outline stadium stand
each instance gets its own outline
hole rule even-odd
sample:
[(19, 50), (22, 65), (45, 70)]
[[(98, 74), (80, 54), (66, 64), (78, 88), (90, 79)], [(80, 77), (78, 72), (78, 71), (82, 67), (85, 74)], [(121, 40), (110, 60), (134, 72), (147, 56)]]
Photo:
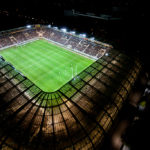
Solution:
[(6, 47), (4, 46), (12, 45), (13, 44), (11, 40), (7, 37), (0, 37), (0, 43), (1, 47)]
[(72, 35), (68, 33), (65, 33), (57, 29), (45, 27), (44, 25), (44, 27), (39, 29), (34, 28), (21, 30), (11, 32), (6, 35), (0, 36), (0, 47), (4, 47), (12, 45), (18, 43), (20, 43), (33, 38), (41, 38), (43, 37), (52, 41), (59, 44), (63, 45), (68, 48), (75, 50), (80, 51), (83, 53), (90, 55), (96, 58), (100, 58), (104, 53), (103, 49), (104, 51), (104, 48), (106, 53), (108, 51), (112, 48), (110, 47), (102, 45), (104, 44), (98, 43), (94, 43), (87, 39), (81, 38), (77, 36)]

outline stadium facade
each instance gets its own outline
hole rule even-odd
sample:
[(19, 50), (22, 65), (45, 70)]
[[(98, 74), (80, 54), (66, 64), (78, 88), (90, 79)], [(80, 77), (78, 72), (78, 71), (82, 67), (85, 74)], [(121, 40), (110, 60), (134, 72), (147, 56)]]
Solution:
[(23, 149), (30, 150), (37, 149), (41, 150), (54, 149), (99, 149), (100, 147), (114, 123), (117, 116), (132, 89), (138, 77), (141, 70), (141, 65), (137, 58), (130, 58), (114, 49), (112, 46), (104, 43), (88, 39), (84, 37), (76, 36), (68, 32), (64, 32), (55, 28), (47, 26), (36, 25), (27, 28), (25, 27), (2, 32), (0, 34), (0, 50), (40, 38), (45, 38), (56, 44), (58, 44), (66, 48), (96, 60), (95, 62), (77, 75), (76, 80), (72, 79), (58, 90), (54, 92), (44, 92), (30, 80), (14, 68), (13, 65), (8, 62), (2, 57), (0, 59), (0, 135), (0, 149)]

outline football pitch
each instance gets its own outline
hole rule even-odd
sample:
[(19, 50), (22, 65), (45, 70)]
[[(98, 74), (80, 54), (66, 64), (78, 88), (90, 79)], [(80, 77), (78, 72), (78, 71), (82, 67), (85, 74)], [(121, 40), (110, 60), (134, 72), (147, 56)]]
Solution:
[(2, 55), (6, 61), (12, 64), (15, 68), (17, 70), (20, 72), (29, 79), (37, 86), (42, 90), (45, 92), (53, 92), (59, 89), (60, 88), (70, 80), (85, 69), (95, 61), (93, 60), (72, 52), (52, 43), (48, 41), (43, 39), (40, 39), (35, 41), (28, 43), (24, 45), (16, 46), (6, 49), (0, 51), (0, 55)]

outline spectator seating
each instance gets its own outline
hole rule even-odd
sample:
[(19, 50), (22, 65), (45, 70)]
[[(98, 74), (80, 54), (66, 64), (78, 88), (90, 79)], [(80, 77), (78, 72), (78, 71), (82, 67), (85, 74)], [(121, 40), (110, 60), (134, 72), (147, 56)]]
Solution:
[(83, 53), (87, 54), (96, 58), (101, 58), (99, 57), (103, 56), (106, 51), (109, 51), (110, 48), (101, 44), (94, 42), (91, 41), (87, 39), (78, 37), (79, 36), (72, 35), (68, 33), (65, 33), (59, 30), (51, 28), (44, 27), (42, 28), (35, 29), (35, 28), (20, 30), (13, 32), (7, 33), (7, 35), (1, 35), (0, 38), (0, 48), (12, 45), (18, 43), (23, 42), (30, 39), (38, 37), (43, 37), (50, 40), (61, 44), (68, 48), (75, 50), (80, 51)]

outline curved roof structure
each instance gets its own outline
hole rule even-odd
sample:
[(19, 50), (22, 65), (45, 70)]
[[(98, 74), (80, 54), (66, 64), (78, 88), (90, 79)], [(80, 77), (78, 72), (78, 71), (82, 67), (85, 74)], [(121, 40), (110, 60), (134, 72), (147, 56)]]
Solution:
[(1, 149), (21, 149), (30, 150), (37, 149), (41, 150), (46, 149), (98, 149), (113, 123), (117, 115), (128, 95), (140, 71), (141, 67), (140, 63), (137, 60), (129, 58), (125, 55), (115, 50), (111, 50), (108, 56), (104, 56), (95, 62), (77, 76), (75, 81), (73, 79), (57, 91), (53, 93), (47, 93), (42, 91), (29, 80), (16, 71), (11, 65), (0, 58), (0, 98), (1, 96), (0, 105), (0, 145)]

